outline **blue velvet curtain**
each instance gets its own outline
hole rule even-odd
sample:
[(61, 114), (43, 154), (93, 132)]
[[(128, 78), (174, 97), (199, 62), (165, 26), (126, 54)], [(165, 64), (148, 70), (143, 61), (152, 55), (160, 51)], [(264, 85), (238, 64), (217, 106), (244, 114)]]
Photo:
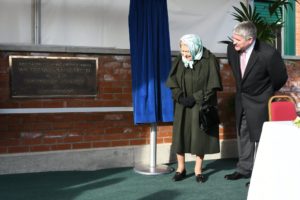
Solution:
[(129, 21), (130, 48), (131, 54), (132, 78), (133, 101), (134, 111), (134, 124), (143, 123), (168, 122), (173, 121), (173, 103), (171, 97), (171, 90), (165, 86), (165, 82), (171, 67), (171, 57), (169, 31), (167, 5), (167, 0), (130, 0)]

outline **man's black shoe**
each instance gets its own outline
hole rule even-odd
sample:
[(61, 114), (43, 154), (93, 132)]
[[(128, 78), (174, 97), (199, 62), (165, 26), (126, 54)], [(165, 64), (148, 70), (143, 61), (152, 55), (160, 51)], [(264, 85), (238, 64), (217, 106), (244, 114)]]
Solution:
[(228, 180), (237, 180), (243, 178), (250, 178), (251, 175), (250, 174), (246, 175), (242, 174), (238, 172), (234, 172), (234, 173), (226, 175), (225, 176), (224, 178)]

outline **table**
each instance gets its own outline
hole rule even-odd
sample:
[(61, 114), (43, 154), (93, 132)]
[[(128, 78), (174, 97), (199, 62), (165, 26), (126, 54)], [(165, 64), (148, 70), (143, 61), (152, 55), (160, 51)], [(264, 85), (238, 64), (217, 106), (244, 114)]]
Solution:
[(278, 122), (265, 122), (263, 126), (262, 134), (257, 152), (248, 193), (247, 200), (300, 200), (300, 128), (296, 127), (291, 121), (280, 121)]

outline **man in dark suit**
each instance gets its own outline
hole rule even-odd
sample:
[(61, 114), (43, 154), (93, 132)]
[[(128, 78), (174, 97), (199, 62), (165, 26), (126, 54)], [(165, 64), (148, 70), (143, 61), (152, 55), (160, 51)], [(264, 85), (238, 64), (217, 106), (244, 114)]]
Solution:
[(257, 33), (255, 25), (249, 21), (244, 21), (234, 27), (232, 38), (233, 42), (228, 45), (227, 50), (228, 61), (232, 69), (236, 84), (235, 111), (237, 133), (238, 151), (238, 161), (236, 170), (234, 173), (226, 175), (224, 179), (234, 180), (251, 177), (252, 170), (254, 162), (255, 151), (259, 141), (262, 129), (263, 123), (268, 120), (268, 101), (271, 96), (285, 84), (288, 78), (285, 65), (280, 53), (273, 47), (255, 38)]

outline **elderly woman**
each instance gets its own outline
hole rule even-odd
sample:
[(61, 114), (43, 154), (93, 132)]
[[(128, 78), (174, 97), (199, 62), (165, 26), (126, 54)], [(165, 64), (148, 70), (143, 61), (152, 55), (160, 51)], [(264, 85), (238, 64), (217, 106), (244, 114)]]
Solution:
[[(219, 135), (218, 120), (216, 119), (207, 126), (201, 119), (203, 104), (215, 107), (216, 109), (217, 101), (217, 96), (216, 92), (222, 90), (222, 86), (220, 78), (220, 70), (215, 56), (210, 51), (203, 47), (202, 42), (199, 36), (193, 34), (189, 34), (183, 36), (180, 40), (180, 46), (181, 54), (174, 60), (173, 65), (166, 83), (171, 90), (175, 105), (175, 109), (173, 127), (173, 138), (172, 145), (176, 153), (178, 165), (176, 172), (173, 178), (174, 181), (179, 181), (185, 178), (186, 174), (185, 161), (185, 153), (190, 153), (196, 155), (194, 171), (197, 182), (205, 182), (205, 178), (202, 173), (202, 163), (205, 154), (217, 153), (220, 151), (219, 146)], [(218, 111), (215, 109), (216, 115)]]

